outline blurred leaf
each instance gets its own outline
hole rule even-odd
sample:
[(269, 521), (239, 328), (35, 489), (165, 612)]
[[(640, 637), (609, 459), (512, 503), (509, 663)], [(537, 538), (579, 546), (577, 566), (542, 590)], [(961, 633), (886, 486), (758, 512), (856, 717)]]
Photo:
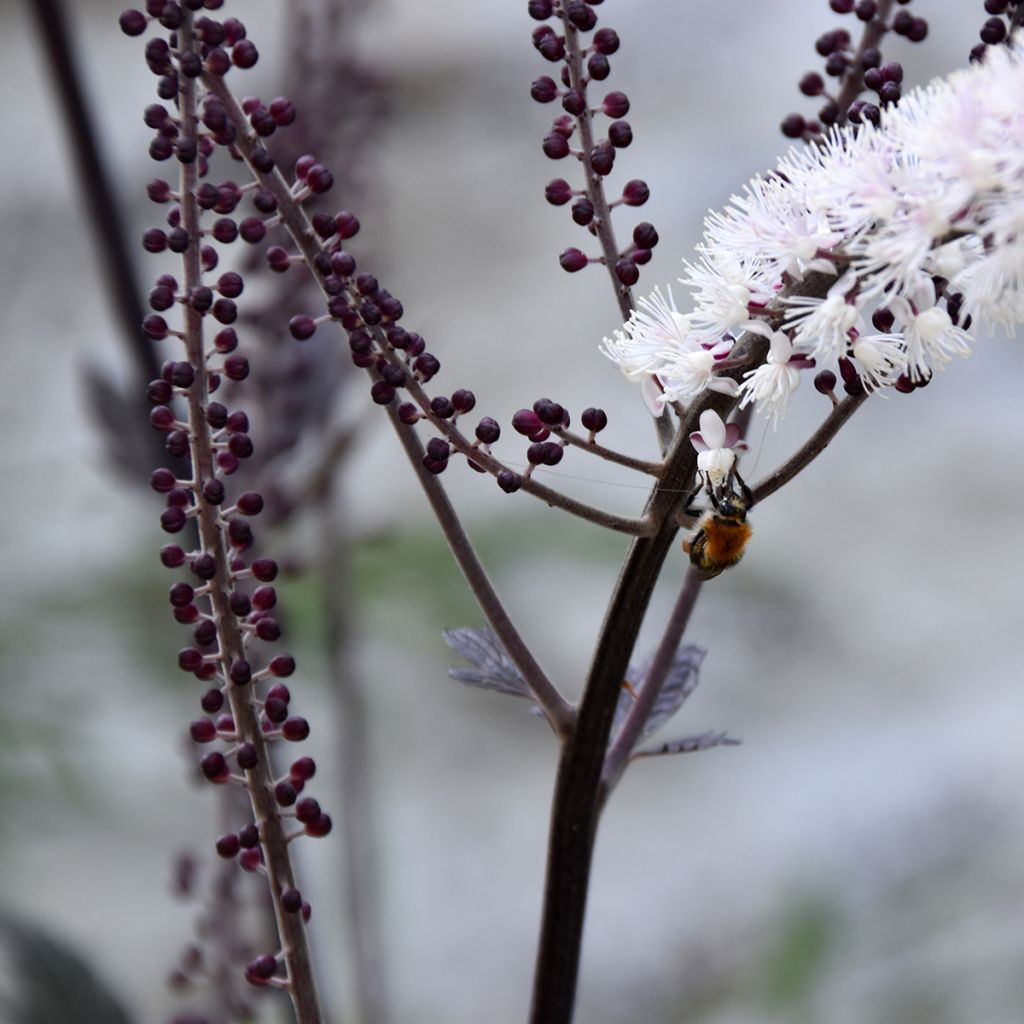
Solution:
[[(648, 736), (671, 718), (694, 691), (699, 681), (699, 670), (707, 651), (693, 645), (684, 645), (677, 650), (664, 682), (641, 732), (641, 738)], [(626, 715), (635, 702), (635, 695), (623, 687), (616, 710), (612, 735), (616, 734)], [(636, 668), (631, 666), (628, 677), (634, 689), (638, 691), (642, 686), (651, 668), (653, 658), (649, 656)]]
[(449, 674), (459, 682), (500, 693), (532, 700), (530, 689), (493, 631), (490, 627), (464, 627), (445, 631), (443, 635), (450, 648), (477, 668), (473, 669), (450, 669)]
[(116, 997), (76, 952), (40, 929), (5, 915), (0, 917), (0, 936), (4, 957), (12, 966), (0, 989), (0, 1010), (3, 1020), (9, 1024), (131, 1024), (131, 1019), (122, 1008)]
[(684, 753), (698, 752), (722, 745), (739, 745), (741, 740), (728, 736), (725, 732), (708, 731), (700, 734), (684, 737), (669, 741), (657, 747), (638, 751), (632, 756), (637, 757), (645, 757)]

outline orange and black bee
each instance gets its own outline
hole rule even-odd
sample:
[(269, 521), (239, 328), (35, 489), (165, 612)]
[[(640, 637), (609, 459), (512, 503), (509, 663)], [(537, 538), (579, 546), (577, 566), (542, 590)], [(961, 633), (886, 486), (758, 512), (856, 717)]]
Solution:
[[(742, 557), (753, 530), (746, 520), (747, 513), (754, 503), (752, 492), (733, 467), (724, 483), (715, 488), (705, 474), (688, 497), (684, 505), (687, 515), (701, 516), (692, 532), (683, 543), (683, 549), (689, 556), (692, 565), (701, 580), (711, 579), (738, 563)], [(706, 490), (712, 507), (702, 513), (691, 505), (702, 490)]]

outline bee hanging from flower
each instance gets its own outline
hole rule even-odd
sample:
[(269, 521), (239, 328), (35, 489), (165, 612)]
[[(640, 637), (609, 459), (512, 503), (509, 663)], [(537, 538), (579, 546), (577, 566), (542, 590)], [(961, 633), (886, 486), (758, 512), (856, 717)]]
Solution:
[[(700, 580), (712, 579), (741, 560), (753, 529), (746, 520), (747, 513), (754, 503), (751, 491), (733, 466), (722, 486), (714, 486), (709, 475), (704, 476), (687, 500), (685, 510), (688, 514), (701, 516), (693, 531), (682, 544)], [(702, 514), (691, 506), (702, 489), (706, 490), (712, 506)]]
[[(689, 439), (698, 453), (698, 484), (683, 503), (686, 514), (700, 517), (692, 532), (683, 543), (683, 550), (689, 555), (692, 566), (702, 580), (711, 579), (740, 561), (753, 530), (745, 517), (754, 503), (753, 494), (736, 469), (736, 451), (746, 451), (747, 444), (740, 439), (739, 428), (736, 424), (725, 424), (714, 410), (705, 410), (700, 417), (700, 431), (691, 434)], [(708, 495), (710, 507), (702, 513), (692, 505), (703, 489)]]

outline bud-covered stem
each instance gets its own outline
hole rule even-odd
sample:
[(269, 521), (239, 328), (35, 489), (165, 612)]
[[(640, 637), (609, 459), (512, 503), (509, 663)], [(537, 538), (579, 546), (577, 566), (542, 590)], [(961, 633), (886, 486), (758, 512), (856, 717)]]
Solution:
[[(611, 221), (611, 211), (606, 197), (602, 177), (592, 168), (591, 157), (595, 147), (593, 131), (593, 113), (586, 107), (577, 117), (582, 153), (582, 166), (586, 181), (587, 196), (594, 207), (594, 224), (606, 267), (610, 275), (622, 318), (627, 319), (634, 307), (631, 288), (619, 279), (616, 268), (620, 255)], [(579, 30), (567, 16), (565, 3), (561, 15), (565, 36), (566, 63), (569, 73), (571, 87), (586, 95)]]
[(836, 100), (839, 116), (837, 123), (846, 124), (849, 107), (864, 89), (864, 70), (863, 58), (866, 51), (877, 47), (889, 29), (889, 16), (894, 0), (877, 0), (876, 16), (865, 24), (860, 41), (846, 73)]
[[(296, 887), (285, 828), (274, 795), (274, 776), (251, 685), (237, 685), (231, 682), (230, 665), (245, 658), (242, 630), (228, 603), (233, 584), (228, 551), (218, 509), (203, 497), (203, 483), (216, 479), (212, 429), (205, 418), (209, 398), (202, 314), (188, 302), (184, 303), (184, 342), (188, 361), (197, 369), (195, 381), (188, 390), (189, 434), (199, 534), (202, 550), (215, 558), (215, 573), (208, 583), (212, 615), (217, 630), (218, 652), (238, 739), (251, 744), (256, 752), (256, 766), (245, 772), (245, 780), (261, 842), (268, 881), (297, 1024), (318, 1024), (322, 1021), (305, 927), (300, 914), (287, 912), (281, 901), (284, 891)], [(195, 196), (198, 185), (197, 161), (181, 162), (180, 186), (181, 222), (190, 242), (182, 254), (184, 294), (189, 295), (202, 284), (200, 210)], [(197, 139), (197, 81), (181, 74), (179, 89), (181, 133), (183, 140)], [(184, 54), (194, 50), (191, 11), (185, 13), (178, 40)]]

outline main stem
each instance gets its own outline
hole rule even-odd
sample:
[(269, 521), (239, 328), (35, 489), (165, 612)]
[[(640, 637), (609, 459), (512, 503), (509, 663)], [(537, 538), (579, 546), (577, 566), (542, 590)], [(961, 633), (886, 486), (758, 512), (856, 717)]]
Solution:
[[(592, 854), (600, 812), (600, 784), (615, 708), (642, 621), (668, 548), (678, 528), (672, 513), (684, 481), (692, 479), (696, 466), (696, 453), (689, 441), (689, 429), (681, 429), (667, 457), (665, 476), (650, 497), (645, 513), (660, 525), (652, 536), (635, 539), (630, 546), (605, 617), (573, 733), (564, 743), (558, 768), (552, 809), (545, 895), (535, 975), (531, 1024), (570, 1024), (574, 1006)], [(694, 423), (704, 407), (726, 412), (732, 400), (715, 394), (692, 409), (689, 417)]]

